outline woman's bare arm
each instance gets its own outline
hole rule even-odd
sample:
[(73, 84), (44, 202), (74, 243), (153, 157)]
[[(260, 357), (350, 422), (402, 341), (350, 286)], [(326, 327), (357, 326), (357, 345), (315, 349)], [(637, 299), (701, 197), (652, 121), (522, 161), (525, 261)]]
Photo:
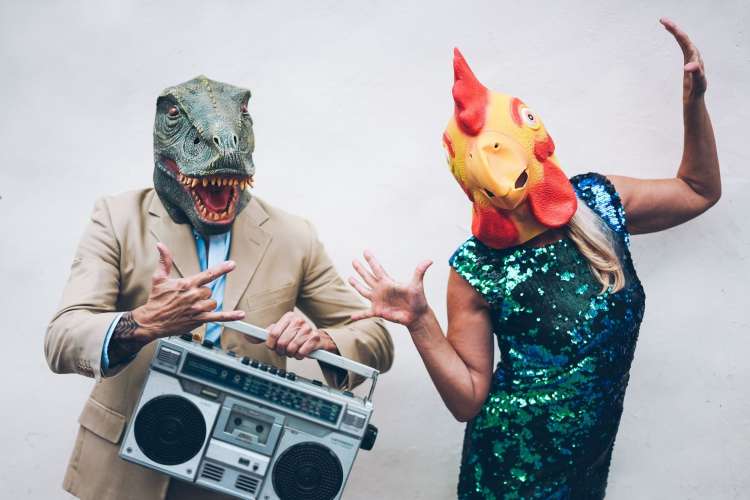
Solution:
[(352, 318), (357, 319), (376, 316), (405, 325), (409, 330), (416, 347), (440, 395), (448, 408), (458, 421), (468, 421), (478, 413), (488, 394), (492, 375), (493, 355), (492, 329), (487, 302), (462, 278), (451, 269), (448, 287), (448, 333), (446, 337), (434, 313), (427, 303), (423, 287), (424, 274), (431, 263), (427, 261), (418, 266), (410, 283), (402, 284), (395, 282), (386, 272), (372, 254), (366, 252), (365, 257), (371, 269), (356, 261), (352, 264), (364, 282), (350, 278), (350, 282), (360, 294), (371, 302), (371, 309)]
[(614, 175), (608, 176), (621, 196), (628, 218), (629, 231), (634, 234), (660, 231), (680, 224), (701, 214), (717, 202), (721, 194), (720, 170), (714, 134), (704, 98), (707, 85), (703, 61), (698, 50), (683, 31), (672, 21), (662, 18), (661, 23), (674, 36), (684, 54), (683, 97), (684, 144), (682, 159), (675, 178), (648, 180)]
[(447, 297), (448, 307), (448, 333), (445, 337), (436, 317), (431, 309), (415, 324), (409, 328), (413, 340), (438, 391), (446, 405), (457, 420), (468, 421), (478, 413), (488, 394), (491, 380), (493, 360), (493, 344), (492, 329), (487, 304), (471, 286), (452, 269), (449, 278)]

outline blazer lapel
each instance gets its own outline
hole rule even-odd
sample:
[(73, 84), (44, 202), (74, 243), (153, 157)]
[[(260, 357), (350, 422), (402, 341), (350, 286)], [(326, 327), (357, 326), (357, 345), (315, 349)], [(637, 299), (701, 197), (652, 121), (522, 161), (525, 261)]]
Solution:
[[(156, 194), (153, 190), (149, 213), (153, 216), (150, 225), (150, 232), (155, 236), (157, 240), (165, 244), (171, 252), (173, 257), (173, 267), (181, 277), (188, 277), (200, 272), (195, 240), (191, 226), (187, 224), (176, 224), (171, 218)], [(154, 247), (154, 252), (158, 251)]]
[[(223, 310), (227, 311), (234, 310), (263, 257), (271, 240), (271, 235), (260, 227), (269, 217), (253, 196), (245, 208), (233, 222), (229, 258), (236, 262), (236, 268), (226, 276)], [(190, 224), (175, 224), (172, 220), (154, 191), (148, 212), (153, 216), (150, 228), (151, 233), (168, 247), (173, 255), (174, 267), (181, 277), (191, 276), (200, 272), (194, 236)]]
[(272, 238), (270, 234), (260, 227), (268, 218), (267, 214), (253, 196), (245, 209), (239, 214), (233, 223), (229, 258), (236, 262), (236, 268), (227, 275), (223, 305), (223, 310), (228, 311), (234, 310), (263, 258)]

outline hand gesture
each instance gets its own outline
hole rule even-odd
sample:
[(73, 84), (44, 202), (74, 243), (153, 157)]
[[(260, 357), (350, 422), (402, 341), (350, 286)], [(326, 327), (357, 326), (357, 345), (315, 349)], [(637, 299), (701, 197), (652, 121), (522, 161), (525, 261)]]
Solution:
[(707, 83), (703, 60), (697, 48), (693, 44), (686, 33), (679, 28), (676, 23), (666, 18), (661, 18), (660, 22), (674, 37), (682, 50), (684, 57), (683, 94), (683, 100), (688, 101), (703, 97), (707, 88)]
[(147, 302), (133, 311), (132, 316), (143, 336), (151, 340), (162, 337), (188, 332), (205, 323), (239, 320), (244, 318), (244, 311), (214, 311), (217, 305), (216, 301), (211, 298), (211, 290), (204, 285), (233, 270), (235, 266), (234, 261), (226, 261), (193, 276), (184, 278), (170, 278), (173, 260), (169, 250), (163, 243), (158, 243), (157, 248), (160, 255), (159, 263), (152, 277), (152, 289)]
[(352, 277), (349, 278), (349, 283), (356, 289), (358, 293), (371, 302), (371, 309), (352, 315), (352, 319), (356, 320), (374, 317), (379, 317), (411, 328), (430, 309), (424, 293), (423, 281), (425, 273), (432, 263), (429, 259), (419, 264), (415, 270), (411, 281), (406, 284), (399, 283), (393, 280), (383, 268), (371, 252), (365, 250), (364, 257), (369, 265), (369, 269), (355, 259), (352, 264), (364, 283)]

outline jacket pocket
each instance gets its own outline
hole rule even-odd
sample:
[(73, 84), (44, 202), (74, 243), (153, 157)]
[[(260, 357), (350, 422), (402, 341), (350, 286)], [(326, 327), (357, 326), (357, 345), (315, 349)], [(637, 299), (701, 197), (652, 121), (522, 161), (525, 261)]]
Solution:
[(81, 426), (113, 444), (118, 444), (125, 429), (127, 418), (121, 414), (111, 409), (106, 407), (92, 398), (89, 398), (86, 402), (78, 420)]

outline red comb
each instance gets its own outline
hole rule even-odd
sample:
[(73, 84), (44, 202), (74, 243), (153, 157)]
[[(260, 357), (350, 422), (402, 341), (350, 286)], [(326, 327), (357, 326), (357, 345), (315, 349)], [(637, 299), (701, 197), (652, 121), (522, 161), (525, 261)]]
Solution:
[(468, 135), (475, 136), (482, 130), (485, 122), (486, 109), (488, 101), (488, 89), (480, 83), (471, 70), (459, 50), (454, 47), (454, 83), (452, 91), (455, 104), (455, 118), (462, 131)]

